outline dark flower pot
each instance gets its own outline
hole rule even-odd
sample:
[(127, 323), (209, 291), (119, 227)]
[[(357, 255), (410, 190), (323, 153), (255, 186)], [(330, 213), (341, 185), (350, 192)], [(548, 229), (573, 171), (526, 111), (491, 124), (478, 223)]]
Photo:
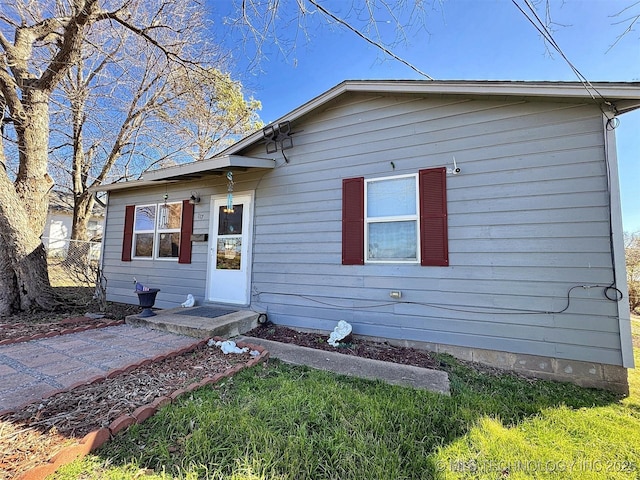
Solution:
[(144, 309), (137, 317), (148, 317), (157, 315), (151, 310), (155, 302), (156, 296), (160, 289), (153, 289), (153, 288), (146, 291), (142, 291), (136, 290), (139, 300), (139, 305)]

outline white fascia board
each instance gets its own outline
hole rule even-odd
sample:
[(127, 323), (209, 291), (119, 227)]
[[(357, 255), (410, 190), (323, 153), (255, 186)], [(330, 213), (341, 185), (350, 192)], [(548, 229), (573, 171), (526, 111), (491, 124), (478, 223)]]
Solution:
[(138, 180), (130, 181), (112, 183), (103, 185), (94, 186), (89, 188), (89, 191), (93, 193), (102, 192), (106, 192), (127, 189), (136, 188), (140, 188), (159, 185), (159, 182)]
[(275, 167), (275, 161), (271, 159), (255, 158), (236, 155), (223, 155), (225, 156), (215, 157), (209, 159), (146, 172), (143, 175), (141, 179), (155, 181), (169, 179), (184, 176), (202, 174), (213, 171), (231, 168), (264, 168), (271, 169)]
[(174, 183), (180, 181), (182, 176), (186, 180), (213, 172), (236, 168), (241, 169), (255, 168), (270, 169), (275, 168), (275, 160), (234, 155), (224, 155), (226, 156), (216, 157), (206, 160), (179, 165), (151, 171), (144, 173), (140, 180), (125, 182), (121, 182), (91, 187), (89, 190), (93, 192), (105, 192), (118, 190), (156, 186), (167, 183)]
[(549, 97), (580, 98), (601, 100), (603, 96), (606, 100), (627, 99), (640, 99), (640, 83), (627, 83), (599, 82), (591, 83), (593, 89), (578, 82), (534, 82), (502, 81), (385, 81), (372, 83), (365, 81), (347, 81), (347, 87), (349, 91), (366, 91), (390, 93), (410, 93), (467, 95)]

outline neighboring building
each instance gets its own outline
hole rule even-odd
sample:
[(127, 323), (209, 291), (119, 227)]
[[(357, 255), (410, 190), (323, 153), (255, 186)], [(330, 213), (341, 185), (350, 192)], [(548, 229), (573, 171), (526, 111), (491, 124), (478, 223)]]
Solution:
[[(70, 242), (74, 209), (73, 196), (71, 193), (54, 190), (50, 193), (49, 200), (49, 210), (46, 219), (45, 228), (43, 234), (43, 243), (50, 256), (65, 256)], [(96, 247), (92, 247), (92, 256), (99, 256), (100, 250), (99, 242), (101, 241), (104, 221), (104, 205), (97, 201), (93, 213), (88, 225), (88, 241), (95, 242)]]
[(626, 369), (634, 367), (627, 296), (615, 140), (616, 116), (640, 107), (640, 83), (597, 83), (588, 89), (578, 82), (346, 81), (282, 117), (279, 121), (247, 137), (210, 160), (149, 172), (139, 181), (102, 186), (109, 195), (104, 241), (103, 273), (108, 279), (107, 299), (135, 304), (132, 279), (160, 289), (155, 306), (177, 308), (190, 292), (198, 301), (230, 304), (267, 312), (270, 321), (298, 328), (331, 331), (340, 319), (352, 324), (354, 333), (423, 347), (472, 360), (552, 378), (622, 391), (628, 388)]

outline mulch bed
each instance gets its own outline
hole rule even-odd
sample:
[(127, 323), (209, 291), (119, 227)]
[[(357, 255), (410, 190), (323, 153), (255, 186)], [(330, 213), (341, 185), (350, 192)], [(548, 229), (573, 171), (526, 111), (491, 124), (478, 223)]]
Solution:
[(53, 336), (59, 334), (70, 333), (71, 330), (83, 328), (98, 328), (110, 325), (117, 321), (122, 321), (129, 315), (138, 314), (142, 310), (139, 306), (109, 302), (106, 312), (100, 312), (98, 304), (94, 302), (83, 305), (69, 305), (59, 310), (31, 312), (23, 312), (7, 317), (0, 317), (0, 344), (33, 339), (34, 336)]
[(289, 343), (316, 349), (335, 352), (372, 359), (432, 369), (442, 369), (441, 364), (432, 354), (424, 350), (405, 347), (399, 347), (386, 343), (378, 343), (354, 338), (350, 343), (341, 344), (338, 348), (327, 343), (329, 335), (317, 333), (300, 332), (287, 327), (273, 324), (266, 324), (249, 331), (244, 335), (285, 343)]
[(24, 323), (0, 323), (0, 345), (32, 340), (38, 338), (48, 337), (95, 328), (100, 328), (124, 322), (121, 320), (116, 320), (109, 318), (93, 318), (85, 316), (80, 316), (53, 323), (42, 323), (38, 324)]

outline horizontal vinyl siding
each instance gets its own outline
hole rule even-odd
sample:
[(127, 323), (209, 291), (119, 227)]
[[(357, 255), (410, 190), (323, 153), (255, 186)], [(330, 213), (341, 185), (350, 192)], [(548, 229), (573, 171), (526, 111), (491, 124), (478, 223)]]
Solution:
[[(129, 262), (121, 262), (121, 248), (125, 206), (155, 203), (162, 203), (165, 192), (169, 195), (168, 202), (182, 201), (190, 196), (192, 191), (205, 192), (217, 191), (215, 187), (201, 183), (182, 184), (179, 188), (167, 189), (163, 186), (122, 192), (110, 192), (104, 241), (103, 272), (107, 280), (107, 300), (133, 304), (138, 304), (133, 282), (134, 277), (143, 285), (162, 290), (157, 295), (155, 306), (161, 308), (171, 308), (180, 306), (190, 292), (200, 304), (204, 299), (206, 286), (208, 251), (208, 243), (193, 242), (192, 253), (192, 264), (178, 264), (177, 260), (159, 260), (133, 259)], [(209, 233), (209, 200), (202, 199), (201, 203), (195, 204), (193, 234)], [(222, 186), (217, 189), (222, 192)]]
[[(473, 100), (455, 98), (417, 99), (355, 95), (342, 104), (336, 104), (294, 125), (293, 148), (287, 151), (288, 164), (282, 163), (280, 152), (272, 155), (281, 165), (261, 179), (256, 190), (252, 306), (267, 311), (272, 321), (293, 326), (331, 330), (340, 319), (352, 322), (355, 333), (614, 364), (621, 364), (616, 303), (604, 300), (602, 287), (574, 289), (567, 309), (568, 290), (575, 285), (608, 285), (613, 281), (609, 237), (608, 197), (601, 116), (596, 106), (540, 102)], [(450, 267), (423, 267), (416, 265), (341, 266), (341, 180), (353, 177), (371, 178), (412, 173), (427, 167), (452, 166), (454, 154), (462, 174), (447, 177)], [(389, 290), (402, 290), (401, 302), (389, 298)], [(265, 157), (263, 149), (248, 153)]]

